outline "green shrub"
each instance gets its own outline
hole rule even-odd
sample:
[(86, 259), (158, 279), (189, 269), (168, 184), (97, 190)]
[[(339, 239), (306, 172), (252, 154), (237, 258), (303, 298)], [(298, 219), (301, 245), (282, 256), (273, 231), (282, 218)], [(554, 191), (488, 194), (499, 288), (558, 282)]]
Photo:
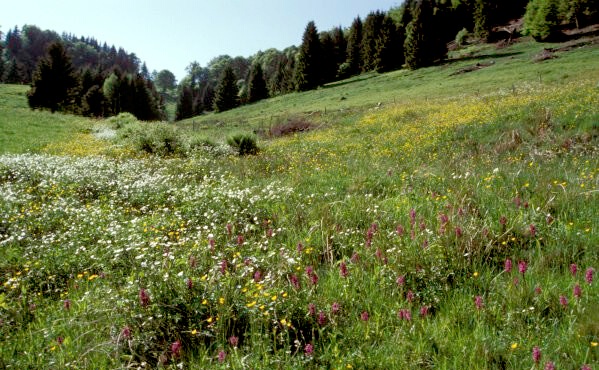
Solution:
[(466, 44), (466, 40), (469, 35), (468, 29), (464, 28), (458, 32), (455, 39), (457, 46), (461, 47), (465, 45)]
[(533, 0), (528, 3), (524, 19), (524, 27), (523, 34), (531, 36), (538, 41), (549, 41), (556, 38), (559, 33), (560, 20), (559, 17), (559, 2), (556, 0)]
[(125, 127), (131, 124), (136, 123), (138, 122), (137, 118), (133, 115), (132, 114), (127, 112), (122, 112), (124, 113), (120, 113), (116, 116), (111, 117), (107, 119), (107, 122), (113, 125), (116, 130), (120, 129)]
[(258, 153), (259, 149), (257, 145), (257, 139), (255, 135), (239, 133), (231, 136), (227, 139), (227, 143), (233, 148), (237, 151), (240, 156), (247, 155), (253, 155)]

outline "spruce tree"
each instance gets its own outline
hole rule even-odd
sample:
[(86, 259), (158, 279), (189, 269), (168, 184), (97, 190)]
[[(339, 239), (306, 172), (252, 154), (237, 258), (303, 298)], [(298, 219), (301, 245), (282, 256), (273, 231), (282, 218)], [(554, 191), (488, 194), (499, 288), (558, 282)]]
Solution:
[(321, 63), (322, 81), (323, 83), (327, 83), (335, 80), (337, 73), (338, 66), (336, 61), (336, 57), (334, 41), (330, 33), (328, 32), (323, 32), (320, 37), (320, 40), (322, 48), (322, 65)]
[(179, 95), (179, 99), (177, 101), (177, 110), (175, 114), (175, 121), (179, 121), (188, 118), (193, 117), (193, 93), (190, 86), (183, 86)]
[(332, 36), (334, 48), (334, 57), (336, 64), (336, 71), (338, 71), (340, 66), (346, 61), (347, 57), (347, 41), (343, 29), (340, 27), (335, 27), (332, 32)]
[(248, 102), (251, 103), (256, 102), (260, 100), (268, 98), (268, 91), (264, 77), (263, 71), (262, 67), (260, 63), (254, 63), (251, 69), (249, 78), (248, 89)]
[(446, 45), (441, 38), (441, 33), (435, 23), (434, 10), (432, 0), (420, 0), (415, 5), (415, 7), (412, 11), (413, 17), (406, 29), (406, 38), (404, 44), (404, 49), (405, 61), (409, 69), (415, 69), (432, 65), (436, 60), (441, 59), (446, 55), (447, 51)]
[(360, 17), (356, 17), (352, 23), (347, 41), (347, 73), (350, 75), (354, 75), (360, 73), (362, 66), (362, 47), (363, 29), (363, 25)]
[(492, 15), (490, 13), (491, 8), (488, 1), (482, 0), (475, 0), (473, 17), (474, 19), (474, 34), (481, 39), (486, 40), (489, 36), (491, 28), (491, 19)]
[(322, 49), (317, 29), (314, 22), (310, 21), (307, 25), (302, 40), (302, 44), (299, 51), (295, 72), (295, 80), (297, 91), (305, 91), (314, 89), (322, 83), (322, 72), (321, 68), (322, 58)]
[(216, 90), (213, 104), (215, 112), (223, 112), (239, 106), (239, 89), (237, 85), (237, 78), (231, 66), (227, 66), (224, 70), (221, 78)]
[(404, 62), (403, 43), (403, 36), (400, 28), (396, 26), (394, 21), (389, 16), (385, 16), (382, 22), (380, 35), (376, 43), (376, 51), (374, 64), (375, 68), (378, 72), (384, 72), (399, 69)]
[(28, 93), (28, 102), (31, 108), (47, 108), (54, 112), (58, 110), (65, 110), (70, 103), (71, 95), (77, 86), (78, 82), (75, 76), (70, 59), (67, 55), (62, 43), (56, 42), (49, 46), (47, 55), (39, 61), (33, 77), (32, 85), (31, 89)]
[(376, 63), (377, 55), (380, 45), (381, 31), (383, 20), (385, 16), (382, 12), (378, 11), (369, 13), (364, 22), (363, 27), (362, 50), (362, 59), (363, 63), (362, 67), (362, 71), (369, 71), (377, 69)]
[(536, 41), (549, 41), (556, 38), (559, 34), (559, 27), (560, 23), (559, 14), (559, 0), (531, 0), (527, 6), (524, 18), (524, 34), (532, 36)]

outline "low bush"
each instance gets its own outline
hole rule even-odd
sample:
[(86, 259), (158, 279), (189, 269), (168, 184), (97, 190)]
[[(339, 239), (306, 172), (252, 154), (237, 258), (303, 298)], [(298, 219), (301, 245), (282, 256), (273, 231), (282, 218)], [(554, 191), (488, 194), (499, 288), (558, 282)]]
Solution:
[(238, 133), (231, 136), (227, 139), (227, 143), (234, 149), (235, 149), (240, 156), (249, 155), (254, 155), (258, 153), (259, 149), (257, 143), (257, 139), (255, 135), (249, 134)]

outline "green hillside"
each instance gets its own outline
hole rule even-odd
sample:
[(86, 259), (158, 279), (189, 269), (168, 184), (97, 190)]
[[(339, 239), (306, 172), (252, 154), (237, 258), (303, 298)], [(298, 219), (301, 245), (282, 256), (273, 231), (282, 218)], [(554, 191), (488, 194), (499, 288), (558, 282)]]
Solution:
[[(379, 369), (527, 369), (531, 368), (586, 369), (599, 367), (599, 290), (596, 277), (599, 266), (599, 180), (599, 49), (594, 38), (561, 44), (540, 44), (524, 41), (499, 49), (490, 44), (459, 51), (444, 65), (419, 70), (363, 75), (309, 92), (286, 95), (219, 114), (199, 116), (176, 125), (138, 122), (129, 114), (95, 121), (27, 109), (23, 86), (0, 85), (0, 275), (0, 368)], [(224, 143), (235, 132), (257, 135), (258, 154), (240, 157)], [(545, 48), (554, 48), (548, 59), (538, 60)]]

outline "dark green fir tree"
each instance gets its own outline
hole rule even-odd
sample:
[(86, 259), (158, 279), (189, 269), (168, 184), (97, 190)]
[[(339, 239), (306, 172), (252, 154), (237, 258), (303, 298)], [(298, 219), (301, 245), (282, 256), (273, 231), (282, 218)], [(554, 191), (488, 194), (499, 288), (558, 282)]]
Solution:
[(305, 91), (314, 89), (320, 85), (322, 81), (322, 73), (321, 69), (322, 59), (322, 49), (317, 29), (314, 22), (310, 21), (306, 27), (303, 37), (301, 46), (298, 54), (295, 72), (295, 80), (297, 91)]
[(62, 43), (56, 42), (49, 46), (47, 55), (39, 61), (33, 76), (32, 85), (28, 93), (28, 102), (30, 107), (34, 109), (41, 108), (46, 108), (53, 112), (60, 110), (67, 110), (71, 102), (72, 95), (74, 91), (78, 86), (78, 81), (73, 70), (70, 58), (67, 55)]
[(268, 91), (262, 67), (260, 63), (254, 63), (250, 71), (248, 87), (248, 102), (251, 103), (268, 98)]
[(237, 78), (231, 66), (226, 66), (219, 83), (216, 89), (213, 104), (215, 112), (223, 112), (235, 108), (239, 105), (239, 89), (237, 83)]

